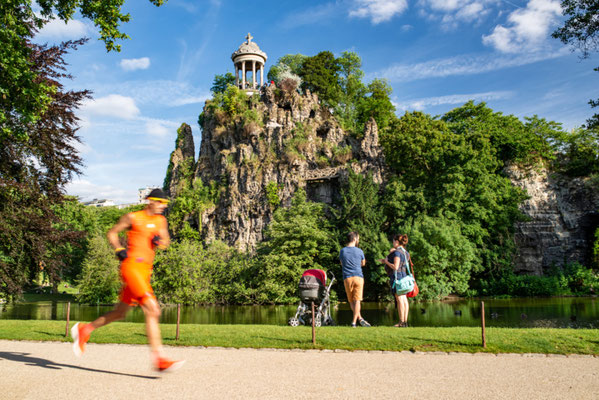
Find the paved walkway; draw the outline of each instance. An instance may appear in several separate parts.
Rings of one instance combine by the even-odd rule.
[[[542,355],[472,355],[468,354],[304,351],[168,347],[169,356],[188,360],[182,369],[171,374],[159,374],[151,370],[147,346],[90,344],[81,360],[74,357],[69,343],[0,341],[0,398],[5,399],[231,399],[458,399],[599,399],[599,358],[587,356],[549,357]]]

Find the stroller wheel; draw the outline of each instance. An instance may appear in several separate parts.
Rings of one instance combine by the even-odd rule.
[[[315,319],[314,320],[314,326],[316,327],[318,327],[322,326],[322,320],[320,315],[316,315]],[[311,321],[310,322],[311,324]]]
[[[330,317],[327,317],[325,320],[325,325],[331,326],[335,326],[336,324],[334,320]]]
[[[298,318],[293,317],[289,319],[288,322],[289,325],[295,327],[299,326],[300,323]]]

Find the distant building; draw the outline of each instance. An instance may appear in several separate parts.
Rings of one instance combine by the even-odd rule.
[[[160,189],[160,187],[154,186],[148,187],[150,186],[147,187],[138,189],[139,199],[138,204],[142,204],[146,202],[146,198],[150,192],[154,189]]]
[[[121,209],[129,207],[138,205],[140,203],[128,203],[124,204],[120,204],[116,206],[119,209]]]
[[[114,201],[107,199],[93,199],[92,201],[84,202],[83,201],[83,205],[95,207],[102,207],[115,206],[115,205]]]

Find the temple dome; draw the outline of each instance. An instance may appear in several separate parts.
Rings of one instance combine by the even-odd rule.
[[[253,38],[249,33],[247,37],[246,36],[247,41],[242,43],[236,51],[232,53],[231,59],[235,62],[238,57],[246,55],[253,55],[261,57],[264,63],[267,59],[266,53],[262,51],[256,43],[251,41]]]

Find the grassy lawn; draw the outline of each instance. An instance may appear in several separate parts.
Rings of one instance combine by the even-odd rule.
[[[58,287],[58,293],[51,293],[51,287],[40,287],[24,292],[19,302],[29,302],[52,301],[65,302],[69,301],[73,302],[76,300],[74,295],[78,292],[77,288],[64,282],[61,282]]]
[[[316,329],[316,349],[325,349],[408,351],[421,351],[515,353],[588,354],[599,355],[599,331],[590,329],[523,329],[487,328],[487,349],[481,347],[481,333],[479,328],[462,327],[440,328],[402,328],[384,327],[362,328],[340,327],[323,327]],[[175,341],[176,325],[164,324],[160,326],[165,344],[185,346],[206,346],[295,349],[312,349],[311,328],[264,325],[204,325],[186,324],[180,326],[180,341]],[[65,321],[42,321],[0,320],[0,339],[16,340],[71,341],[64,337]],[[117,322],[102,328],[92,334],[90,342],[104,343],[146,344],[144,324]]]

